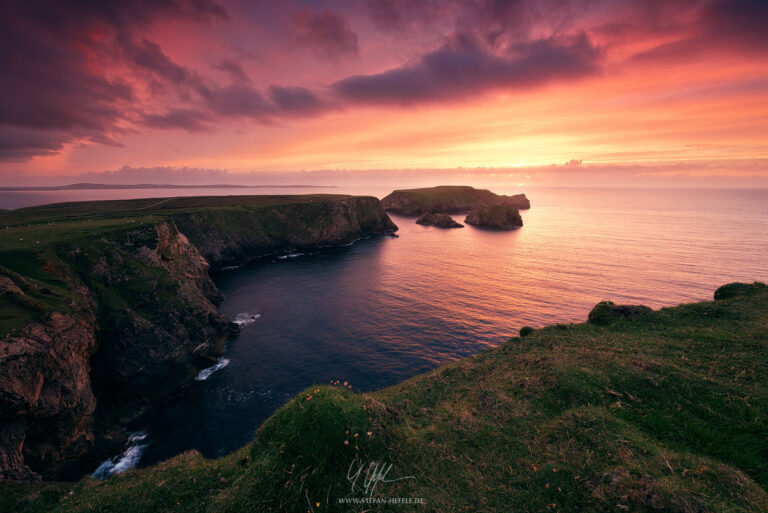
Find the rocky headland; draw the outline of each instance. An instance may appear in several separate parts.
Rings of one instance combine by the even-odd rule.
[[[508,205],[517,209],[530,209],[530,203],[525,194],[521,194],[510,196],[496,194],[488,190],[475,188],[468,186],[437,186],[438,187],[401,190],[396,190],[382,199],[382,204],[385,210],[399,214],[416,216],[428,213],[459,213],[468,212],[482,205],[499,204]]]
[[[215,362],[226,342],[239,328],[216,309],[222,298],[209,276],[209,271],[288,251],[344,244],[366,236],[390,234],[397,230],[376,198],[327,195],[309,196],[252,196],[173,198],[61,204],[0,212],[0,355],[0,481],[32,481],[42,479],[76,479],[92,466],[100,451],[122,446],[123,436],[118,428],[141,408],[191,380],[200,369]]]

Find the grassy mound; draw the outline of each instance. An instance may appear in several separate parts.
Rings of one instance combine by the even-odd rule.
[[[768,389],[768,293],[763,288],[752,294],[611,318],[607,324],[584,323],[539,329],[477,356],[454,362],[385,390],[369,394],[353,394],[341,387],[312,387],[279,410],[258,431],[253,442],[236,453],[218,460],[207,460],[192,451],[150,468],[130,471],[104,482],[86,478],[79,483],[0,487],[0,510],[25,512],[294,511],[596,511],[747,512],[768,511]],[[343,504],[339,500],[367,498],[360,479],[354,487],[347,475],[374,462],[393,467],[372,493],[374,498],[402,497],[423,499],[419,505]]]

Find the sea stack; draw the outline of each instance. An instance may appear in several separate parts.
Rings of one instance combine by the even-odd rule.
[[[518,210],[512,206],[500,204],[501,205],[483,205],[473,210],[465,219],[465,223],[475,226],[501,230],[512,230],[523,226],[523,222]]]

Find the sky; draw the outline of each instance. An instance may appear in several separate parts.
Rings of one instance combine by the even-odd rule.
[[[762,0],[422,0],[258,1],[232,0],[10,1],[0,1],[0,180],[7,184],[58,183],[74,180],[173,183],[235,183],[246,181],[277,183],[429,183],[437,181],[513,185],[668,185],[766,187],[768,181],[768,2]]]

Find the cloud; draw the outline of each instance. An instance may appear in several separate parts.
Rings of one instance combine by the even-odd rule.
[[[358,56],[358,36],[353,32],[345,13],[336,13],[327,9],[319,12],[308,6],[295,14],[292,21],[293,37],[300,43],[313,49],[319,56],[333,59],[345,56]]]
[[[422,28],[437,18],[434,14],[447,3],[434,0],[368,0],[365,4],[370,17],[376,27],[383,32],[401,32],[416,26]]]
[[[284,112],[295,114],[313,114],[326,110],[331,107],[314,93],[308,89],[301,87],[290,87],[270,86],[269,93],[271,99],[277,107]]]
[[[115,145],[112,135],[123,131],[120,125],[128,120],[135,100],[134,81],[108,73],[116,56],[115,40],[131,41],[135,32],[150,25],[159,15],[203,21],[227,17],[226,10],[210,0],[128,0],[113,2],[28,0],[24,2],[1,2],[0,7],[0,67],[3,71],[0,90],[0,160],[27,160],[37,155],[49,155],[58,151],[67,143],[80,139]],[[136,63],[155,70],[166,77],[175,70],[157,58],[157,47],[145,40],[134,47]]]
[[[454,41],[433,52],[424,55],[414,63],[380,73],[348,77],[333,84],[333,89],[344,99],[354,102],[378,104],[395,104],[406,105],[421,102],[446,100],[466,97],[492,89],[520,89],[534,86],[557,80],[570,80],[597,73],[600,50],[590,42],[585,34],[564,40],[543,39],[517,45],[502,54],[493,53],[469,36],[461,35]]]
[[[227,73],[233,83],[245,83],[249,84],[253,82],[248,76],[241,64],[232,59],[226,59],[214,66],[214,68]]]
[[[169,129],[179,128],[191,132],[203,132],[209,130],[206,123],[212,120],[211,115],[201,110],[193,109],[177,108],[179,109],[173,109],[164,114],[143,114],[142,121],[144,125],[152,128]]]
[[[649,61],[658,60],[689,60],[693,57],[700,56],[714,52],[725,52],[736,54],[764,55],[768,50],[768,32],[765,21],[768,17],[768,3],[763,0],[715,0],[697,5],[694,10],[694,21],[682,21],[680,26],[676,27],[678,32],[685,35],[673,41],[661,44],[637,54],[635,60]]]

